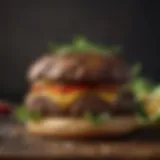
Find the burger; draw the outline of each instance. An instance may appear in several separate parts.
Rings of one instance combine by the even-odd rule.
[[[136,98],[132,91],[127,86],[130,82],[132,78],[131,73],[131,67],[126,62],[123,57],[117,54],[110,54],[112,51],[106,49],[104,52],[106,54],[101,54],[101,50],[90,48],[87,50],[78,50],[72,49],[60,50],[46,54],[35,61],[29,68],[27,75],[29,83],[29,90],[25,98],[25,108],[30,114],[32,118],[27,119],[26,126],[27,132],[34,135],[60,137],[77,137],[110,136],[117,136],[129,133],[136,129],[138,125],[137,116],[137,103]],[[38,117],[37,119],[32,117]]]

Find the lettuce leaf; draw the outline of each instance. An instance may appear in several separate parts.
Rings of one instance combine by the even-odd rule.
[[[138,100],[141,100],[152,92],[155,86],[154,86],[153,82],[152,82],[149,80],[143,77],[139,77],[137,78],[132,80],[131,84],[131,88],[133,92],[136,96]]]
[[[84,116],[85,119],[88,120],[94,124],[98,125],[102,124],[107,120],[111,118],[111,116],[107,113],[99,114],[101,115],[96,115],[96,116],[89,112],[87,112]]]
[[[134,65],[133,66],[131,70],[132,79],[129,85],[130,88],[136,96],[137,98],[137,100],[142,100],[143,98],[151,93],[155,87],[155,85],[152,81],[147,78],[141,76],[142,66],[142,64],[141,63],[137,63]]]
[[[42,119],[42,116],[40,112],[36,111],[31,111],[27,110],[27,108],[25,106],[21,105],[22,106],[18,106],[13,113],[14,118],[20,122],[24,122],[30,119],[35,120],[33,121],[38,121]]]

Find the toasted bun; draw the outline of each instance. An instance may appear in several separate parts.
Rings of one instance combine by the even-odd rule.
[[[47,118],[38,122],[30,121],[26,124],[26,128],[29,133],[35,135],[46,136],[50,136],[64,138],[69,138],[76,137],[76,138],[100,136],[117,136],[129,133],[136,129],[138,127],[138,123],[136,119],[136,117],[116,117],[118,118],[108,120],[102,124],[97,124],[97,125],[84,119],[70,118]]]
[[[28,78],[30,82],[36,81],[37,79],[42,78],[48,79],[50,80],[66,83],[88,83],[86,82],[92,83],[90,82],[97,83],[110,83],[108,82],[124,83],[129,80],[130,76],[130,70],[128,66],[122,58],[118,56],[103,56],[98,54],[90,53],[69,53],[64,55],[52,54],[41,57],[34,62],[29,69],[28,74]]]

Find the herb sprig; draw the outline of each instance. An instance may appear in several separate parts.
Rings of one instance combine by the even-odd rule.
[[[76,54],[78,53],[76,52],[83,52],[96,51],[100,54],[103,54],[109,56],[109,55],[118,54],[120,52],[121,48],[119,45],[107,45],[109,46],[98,45],[94,43],[91,41],[90,41],[86,38],[82,36],[76,36],[76,38],[75,36],[70,44],[60,45],[58,45],[53,43],[49,43],[48,47],[50,51],[54,51],[54,53],[61,54],[66,54],[71,51],[72,52]]]

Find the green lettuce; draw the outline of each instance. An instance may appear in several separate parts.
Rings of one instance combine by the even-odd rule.
[[[138,100],[142,100],[145,96],[149,95],[154,89],[155,88],[155,84],[150,80],[147,78],[141,76],[142,66],[142,64],[140,63],[136,63],[132,68],[131,72],[132,76],[132,81],[131,79],[130,85],[129,83],[131,89],[136,96]]]
[[[107,113],[105,113],[97,115],[93,115],[92,113],[88,112],[84,115],[84,117],[85,119],[91,122],[96,125],[98,125],[102,124],[107,120],[111,118],[111,116]]]
[[[24,122],[30,120],[31,119],[35,121],[38,121],[42,119],[42,116],[40,112],[36,111],[30,111],[24,106],[23,105],[16,107],[16,108],[13,114],[13,115],[16,120],[20,122]]]

